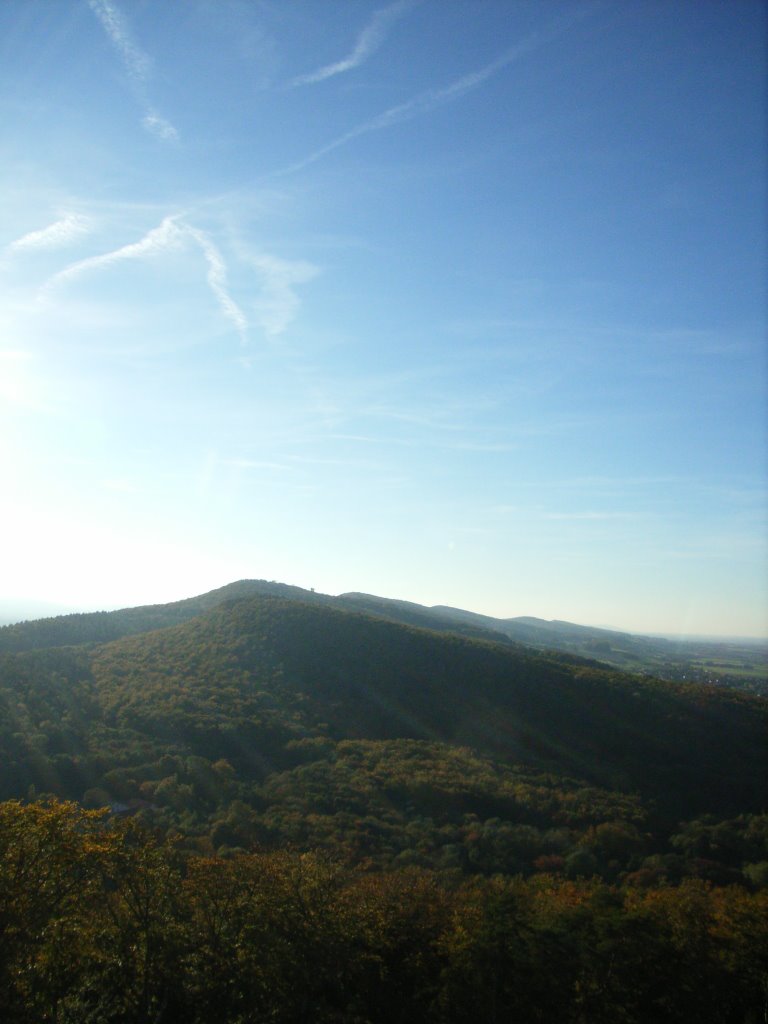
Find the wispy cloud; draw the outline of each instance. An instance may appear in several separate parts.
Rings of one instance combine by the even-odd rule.
[[[164,141],[178,141],[179,135],[175,127],[166,119],[154,111],[149,111],[143,119],[142,124],[151,134]]]
[[[84,259],[70,265],[52,276],[43,288],[44,293],[61,284],[72,280],[87,272],[101,269],[126,260],[149,257],[183,243],[183,234],[173,217],[166,217],[159,226],[149,231],[142,239],[106,253]]]
[[[230,321],[238,332],[242,341],[246,340],[248,322],[243,312],[230,295],[227,286],[227,276],[226,265],[220,252],[211,240],[200,230],[186,226],[186,230],[202,250],[208,266],[207,281],[224,314]]]
[[[249,261],[258,272],[262,283],[262,296],[256,305],[257,322],[268,337],[273,338],[284,332],[296,315],[300,300],[295,290],[295,286],[307,282],[317,276],[320,270],[313,264],[306,261],[288,261],[266,253],[249,256]]]
[[[165,141],[177,141],[179,136],[175,127],[155,110],[147,99],[146,88],[152,69],[152,60],[134,40],[129,24],[117,6],[110,0],[88,0],[90,7],[117,51],[132,83],[134,91],[146,111],[142,124],[150,133]]]
[[[191,239],[202,253],[207,265],[207,282],[224,315],[234,326],[244,341],[248,326],[247,318],[229,293],[227,285],[227,269],[223,256],[217,247],[203,231],[184,223],[173,216],[168,216],[155,228],[146,233],[138,242],[130,243],[112,251],[75,262],[52,276],[43,287],[41,296],[45,296],[58,286],[65,284],[87,273],[104,269],[127,260],[146,259],[170,250],[181,248]]]
[[[45,228],[30,232],[10,243],[7,247],[7,252],[14,252],[53,250],[65,247],[89,232],[91,228],[91,223],[89,219],[78,214],[69,213]]]
[[[379,115],[351,129],[334,140],[278,173],[289,174],[304,168],[360,136],[385,129],[431,112],[439,107],[457,100],[481,86],[495,75],[525,56],[537,50],[590,12],[591,8],[584,8],[558,19],[548,27],[532,34],[502,53],[499,57],[477,70],[461,77],[443,88],[425,90],[405,102],[389,108]]]
[[[314,72],[296,77],[290,84],[294,86],[298,86],[317,83],[356,68],[363,64],[383,43],[396,20],[414,4],[414,0],[400,0],[392,5],[376,10],[368,23],[359,35],[350,53],[339,61],[322,67]]]
[[[151,60],[134,41],[129,27],[125,18],[116,6],[109,0],[89,0],[89,5],[120,55],[127,70],[131,77],[138,82],[144,82],[148,78],[151,68]]]

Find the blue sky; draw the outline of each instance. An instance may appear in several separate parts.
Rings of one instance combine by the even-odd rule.
[[[762,635],[768,621],[766,499],[766,9],[760,2],[515,2],[511,0],[345,0],[6,0],[0,7],[0,450],[4,551],[0,599],[24,611],[34,599],[87,610],[176,599],[247,577],[274,579],[331,593],[357,590],[505,616],[534,615],[641,631]]]

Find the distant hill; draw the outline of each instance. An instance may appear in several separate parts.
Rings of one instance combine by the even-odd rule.
[[[312,592],[280,583],[257,580],[242,580],[198,596],[170,603],[135,607],[106,612],[76,613],[21,622],[0,627],[0,652],[17,652],[63,646],[105,642],[183,623],[224,602],[239,598],[262,596],[272,596],[307,601],[315,599]]]
[[[22,651],[59,646],[100,643],[183,623],[206,611],[232,599],[262,596],[366,612],[395,622],[509,644],[522,644],[543,651],[549,650],[603,663],[632,672],[648,674],[675,681],[711,682],[720,685],[732,685],[768,695],[768,642],[710,641],[675,641],[668,638],[642,636],[556,620],[548,621],[533,617],[501,619],[447,606],[428,607],[416,603],[361,593],[346,593],[335,597],[272,581],[243,579],[199,596],[175,602],[102,612],[59,615],[0,627],[0,652]]]
[[[524,645],[543,651],[557,651],[600,662],[631,672],[647,674],[674,681],[709,683],[722,686],[733,686],[768,695],[768,641],[728,639],[677,640],[672,638],[638,635],[602,628],[585,626],[560,620],[549,621],[528,616],[501,619],[447,606],[425,607],[417,604],[353,593],[342,595],[340,599],[348,605],[399,621],[441,629],[457,630],[465,634]]]

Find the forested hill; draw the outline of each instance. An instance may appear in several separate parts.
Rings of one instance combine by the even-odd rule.
[[[227,601],[251,597],[270,597],[360,611],[404,624],[515,646],[521,644],[540,651],[557,651],[631,672],[676,681],[696,681],[768,694],[768,642],[727,640],[670,640],[529,617],[500,619],[461,609],[442,606],[428,607],[411,602],[349,592],[335,597],[272,581],[242,580],[210,592],[181,601],[102,612],[62,615],[0,627],[0,653],[104,642],[180,624]]]
[[[201,595],[171,603],[135,607],[106,612],[76,613],[21,622],[0,627],[0,652],[17,652],[54,647],[106,642],[184,623],[206,611],[232,600],[253,597],[272,597],[345,609],[365,611],[406,624],[495,640],[504,643],[510,641],[505,633],[496,631],[487,625],[459,621],[452,615],[443,615],[417,604],[352,594],[335,597],[272,581],[258,580],[241,580]]]
[[[311,592],[284,584],[259,580],[241,580],[204,594],[175,602],[134,607],[106,612],[76,613],[21,622],[0,627],[0,652],[16,652],[62,646],[105,642],[186,622],[198,615],[227,601],[244,597],[269,596],[310,601],[316,596]],[[319,594],[317,600],[324,600]]]
[[[55,648],[1,656],[4,797],[23,795],[30,783],[63,796],[81,798],[85,789],[98,787],[112,800],[139,796],[146,764],[169,753],[228,762],[246,788],[305,760],[325,760],[341,741],[418,741],[471,749],[481,758],[583,780],[596,786],[639,796],[675,817],[704,812],[734,813],[762,810],[768,765],[765,701],[735,692],[671,684],[624,675],[570,659],[419,629],[327,606],[266,597],[230,601],[177,626],[90,647]]]
[[[234,707],[226,701],[267,700],[274,723],[302,737],[325,735],[332,739],[420,739],[466,746],[509,763],[524,763],[694,810],[734,808],[757,810],[764,799],[768,765],[766,742],[766,702],[731,693],[641,679],[519,649],[414,628],[332,608],[270,599],[230,602],[182,626],[140,638],[127,638],[94,651],[91,664],[107,713],[150,735],[188,717],[187,730],[207,730],[210,742],[231,731]],[[237,756],[230,745],[221,756]]]

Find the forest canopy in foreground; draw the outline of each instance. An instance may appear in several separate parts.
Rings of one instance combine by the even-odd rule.
[[[528,881],[502,876],[465,880],[415,868],[384,874],[342,868],[317,855],[284,852],[242,854],[229,858],[183,858],[171,842],[154,839],[131,821],[119,821],[68,803],[0,804],[0,1016],[17,1024],[107,1022],[126,1024],[257,1024],[363,1024],[445,1024],[515,1020],[574,1024],[759,1022],[765,1013],[768,942],[768,889],[753,894],[740,887],[714,888],[698,880],[658,889],[609,886],[596,879],[571,881],[545,874]]]

